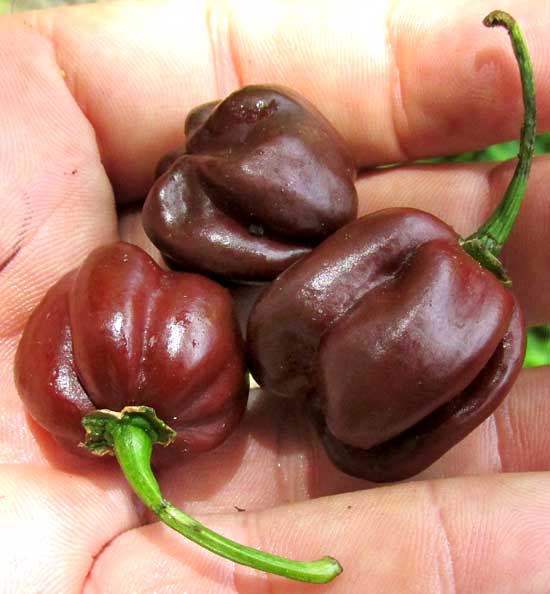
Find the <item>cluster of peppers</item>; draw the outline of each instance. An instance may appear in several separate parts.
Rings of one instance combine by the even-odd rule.
[[[341,137],[310,103],[285,88],[250,85],[222,100],[193,109],[186,120],[186,146],[159,162],[158,177],[145,202],[142,219],[147,233],[169,263],[188,272],[164,271],[139,248],[122,242],[99,248],[50,290],[29,319],[16,355],[16,382],[27,411],[65,447],[94,454],[113,453],[138,496],[163,522],[202,546],[233,561],[298,580],[327,583],[342,571],[331,556],[309,563],[288,560],[234,543],[207,529],[163,498],[150,464],[169,464],[216,447],[234,430],[245,411],[248,392],[247,366],[265,391],[283,397],[304,398],[331,460],[347,473],[374,481],[402,480],[426,468],[491,414],[512,386],[524,357],[525,334],[522,314],[497,256],[518,213],[531,163],[535,132],[535,106],[532,70],[521,32],[511,16],[497,10],[484,19],[487,26],[502,25],[508,30],[520,68],[525,108],[518,168],[500,205],[480,231],[463,240],[447,224],[427,213],[408,208],[388,209],[357,219],[356,167]],[[272,282],[262,294],[250,314],[245,343],[241,337],[230,295],[220,284],[198,273],[235,282]]]

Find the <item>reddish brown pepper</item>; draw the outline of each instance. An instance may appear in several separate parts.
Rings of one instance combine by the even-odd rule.
[[[239,563],[305,582],[326,583],[343,571],[335,559],[327,557],[311,562],[293,561],[241,545],[211,531],[165,499],[151,468],[151,457],[154,443],[170,447],[155,450],[164,462],[178,462],[186,456],[213,449],[234,430],[244,411],[248,393],[248,378],[245,367],[243,345],[229,293],[216,283],[198,275],[162,271],[144,251],[129,244],[118,243],[95,250],[79,268],[64,276],[47,294],[28,321],[16,355],[15,376],[21,397],[31,416],[61,443],[74,451],[89,451],[99,455],[113,453],[135,493],[164,523],[210,551]],[[81,441],[87,449],[75,450]]]
[[[476,233],[463,241],[450,227],[429,214],[411,209],[390,209],[370,215],[344,227],[277,278],[256,304],[249,319],[247,339],[251,371],[259,384],[277,395],[308,398],[312,415],[331,459],[344,471],[374,481],[402,480],[426,468],[491,414],[509,390],[522,366],[525,344],[523,317],[497,256],[509,234],[523,199],[534,147],[536,114],[532,66],[519,28],[510,15],[496,10],[483,21],[488,26],[503,25],[509,31],[521,72],[525,112],[518,165],[503,200],[486,224]]]
[[[70,272],[49,291],[28,322],[16,355],[16,379],[21,397],[33,418],[66,445],[72,444],[74,451],[86,452],[77,445],[84,440],[82,417],[99,407],[119,411],[126,406],[141,405],[149,406],[178,433],[171,447],[158,449],[156,454],[166,461],[181,460],[182,455],[199,453],[216,447],[232,432],[244,412],[248,393],[242,342],[236,323],[231,298],[227,291],[212,281],[195,274],[181,274],[162,271],[144,251],[130,244],[118,243],[95,250],[77,270]]]
[[[281,275],[263,295],[252,311],[247,332],[251,370],[258,383],[275,394],[294,397],[305,395],[311,399],[311,408],[328,450],[339,468],[374,481],[400,480],[425,468],[487,417],[501,401],[520,370],[524,352],[524,333],[521,313],[511,292],[459,246],[457,233],[433,216],[413,209],[389,209],[362,218],[337,232],[308,256]]]
[[[355,219],[357,212],[357,199],[354,183],[356,172],[354,163],[341,137],[313,105],[292,91],[281,87],[249,86],[236,91],[220,103],[209,103],[192,110],[186,121],[187,143],[183,150],[167,155],[159,164],[158,172],[162,174],[149,193],[143,210],[143,223],[148,236],[168,259],[183,267],[234,280],[247,281],[269,281],[341,226]]]

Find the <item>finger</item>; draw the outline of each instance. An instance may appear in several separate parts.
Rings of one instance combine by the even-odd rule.
[[[33,465],[3,465],[0,470],[2,478],[0,490],[0,521],[4,536],[0,543],[0,568],[3,592],[38,592],[42,594],[81,593],[94,560],[104,546],[119,534],[139,524],[139,519],[119,477],[113,473],[97,472],[85,478],[76,472],[69,474],[51,469],[46,470]]]
[[[509,161],[504,163],[475,163],[407,166],[382,170],[359,179],[360,215],[390,207],[408,206],[418,208],[432,213],[451,225],[459,234],[465,237],[477,230],[488,217],[502,198],[513,173],[516,162]],[[550,257],[550,244],[547,239],[550,226],[550,192],[547,181],[550,175],[550,156],[540,156],[535,159],[523,205],[512,233],[503,250],[503,261],[513,282],[513,289],[522,304],[529,325],[548,323],[550,319],[550,272],[547,264]]]
[[[410,484],[327,498],[256,513],[203,517],[207,525],[240,542],[292,558],[313,559],[330,553],[341,562],[345,571],[327,586],[300,584],[237,566],[214,556],[158,524],[131,531],[118,538],[98,557],[91,573],[91,579],[99,591],[123,594],[136,591],[166,594],[182,589],[189,594],[260,594],[277,591],[294,594],[322,591],[327,594],[348,594],[352,592],[398,592],[402,594],[425,592],[444,594],[455,592],[546,592],[550,586],[547,551],[550,544],[550,500],[547,495],[550,484],[549,474],[531,474],[459,479]]]
[[[345,475],[337,470],[328,460],[303,408],[294,402],[271,397],[259,390],[251,391],[248,410],[240,426],[227,441],[215,450],[184,462],[178,467],[159,471],[160,484],[166,497],[192,513],[217,512],[264,509],[278,504],[304,500],[331,493],[364,488],[369,484]]]
[[[69,10],[40,12],[14,17],[41,32],[56,47],[58,64],[66,73],[67,85],[94,126],[105,165],[120,199],[142,198],[150,186],[156,162],[165,151],[183,142],[183,120],[189,109],[202,102],[220,98],[241,85],[252,83],[275,83],[290,86],[310,99],[343,133],[361,166],[412,159],[429,155],[460,152],[518,136],[522,111],[518,71],[505,33],[485,30],[480,21],[495,6],[488,0],[474,2],[421,0],[413,3],[347,1],[336,3],[327,0],[247,2],[243,1],[172,2],[104,4]],[[502,7],[512,12],[522,25],[532,54],[538,90],[539,123],[542,130],[550,126],[550,87],[547,74],[550,64],[547,32],[550,22],[545,0],[533,0],[528,3],[510,0]]]
[[[68,90],[55,58],[55,49],[50,41],[28,28],[13,26],[13,22],[0,19],[0,102],[3,113],[0,124],[0,190],[3,226],[0,238],[0,461],[46,463],[55,449],[45,432],[29,425],[13,381],[13,361],[19,335],[29,314],[49,287],[68,270],[78,265],[87,252],[98,245],[116,238],[116,221],[112,192],[101,163],[93,130]]]
[[[550,366],[540,368],[523,370],[510,394],[496,410],[493,415],[464,440],[452,449],[442,458],[415,479],[461,476],[506,472],[532,472],[550,470],[550,436],[544,428],[550,421],[550,408],[549,404],[550,390]]]
[[[93,130],[70,93],[55,58],[55,49],[51,42],[31,29],[17,26],[7,18],[0,21],[0,102],[3,113],[0,124],[0,190],[3,224],[0,244],[0,344],[8,341],[21,330],[30,312],[49,286],[69,269],[77,265],[91,248],[116,237],[115,212],[111,189],[101,164]],[[3,361],[11,360],[12,348],[8,345],[1,355]]]
[[[247,511],[265,509],[276,505],[373,487],[372,483],[345,475],[329,461],[302,407],[291,401],[283,400],[255,391],[247,414],[241,425],[225,444],[213,451],[159,473],[162,488],[167,498],[193,513],[226,512],[241,508]],[[422,474],[411,478],[410,482],[426,479],[511,472],[550,470],[550,437],[547,429],[550,423],[550,367],[523,371],[509,396],[493,415]]]

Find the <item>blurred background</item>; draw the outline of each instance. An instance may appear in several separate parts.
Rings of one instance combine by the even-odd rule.
[[[476,161],[501,161],[517,157],[518,147],[517,140],[505,143],[491,146],[484,149],[458,155],[438,157],[423,161],[432,163]],[[525,360],[525,366],[530,367],[550,365],[550,325],[529,329],[527,352]],[[69,4],[81,4],[91,1],[87,0],[0,0],[0,15],[34,9]],[[536,150],[537,154],[550,153],[550,132],[538,137]]]
[[[12,10],[19,12],[29,10],[69,4],[83,4],[87,2],[90,3],[91,0],[13,0],[0,0],[0,14],[5,14],[11,12]]]

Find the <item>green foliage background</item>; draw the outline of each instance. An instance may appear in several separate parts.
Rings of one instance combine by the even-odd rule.
[[[514,158],[517,154],[519,144],[515,141],[491,146],[487,148],[458,155],[441,157],[422,161],[431,163],[448,162],[491,161],[500,161]],[[550,325],[530,329],[528,335],[528,345],[525,363],[527,367],[550,365]],[[18,11],[64,4],[74,4],[83,3],[88,0],[15,0],[14,9]],[[536,150],[537,154],[550,153],[550,132],[539,136],[537,140]],[[9,13],[12,8],[12,0],[0,0],[0,15]]]
[[[89,3],[94,0],[0,0],[0,15],[10,13],[12,10],[12,4],[14,10],[18,12],[29,10],[69,4],[82,4],[87,2]]]

